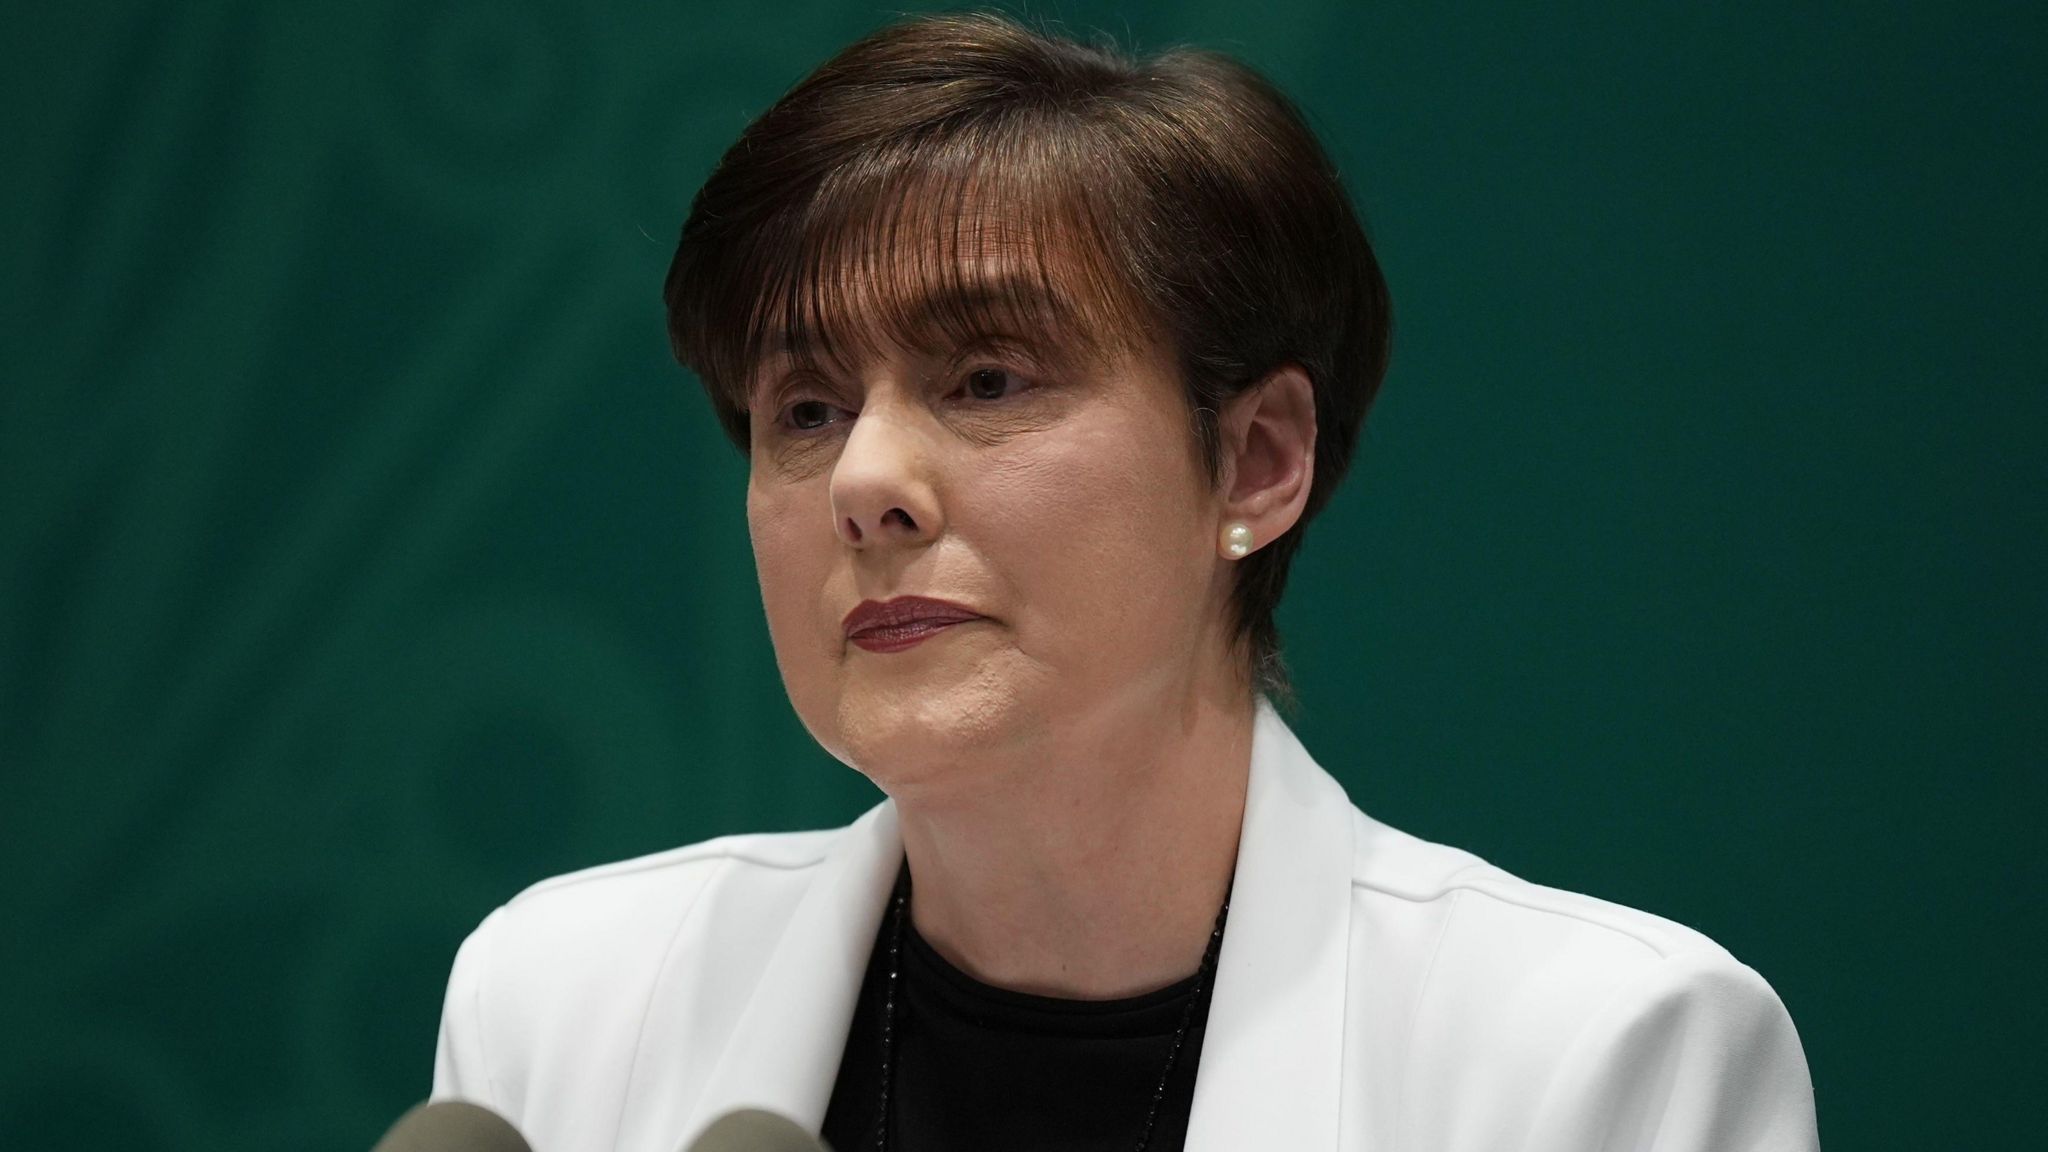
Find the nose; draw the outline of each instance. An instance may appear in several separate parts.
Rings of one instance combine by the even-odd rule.
[[[875,404],[872,395],[848,433],[832,473],[830,491],[835,530],[845,544],[863,550],[891,545],[918,546],[934,540],[942,524],[938,502],[932,483],[932,444],[913,416],[893,404]]]

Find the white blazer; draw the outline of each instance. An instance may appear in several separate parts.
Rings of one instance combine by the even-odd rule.
[[[1263,700],[1259,703],[1229,925],[1224,939],[1190,1115],[1186,1152],[1341,1150],[1348,1152],[1804,1152],[1818,1148],[1813,1094],[1802,1048],[1786,1009],[1764,980],[1704,935],[1654,915],[1523,881],[1463,851],[1417,839],[1365,816]],[[538,1152],[676,1152],[723,1112],[743,1106],[770,1108],[817,1132],[827,1106],[864,969],[902,852],[894,807],[886,801],[841,830],[727,837],[543,881],[490,914],[458,951],[440,1029],[433,1096],[482,1102],[516,1123]]]

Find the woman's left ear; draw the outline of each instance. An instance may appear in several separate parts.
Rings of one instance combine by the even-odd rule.
[[[1291,364],[1277,368],[1255,385],[1225,403],[1219,422],[1224,451],[1221,517],[1217,529],[1217,548],[1222,555],[1235,559],[1259,549],[1290,530],[1300,519],[1313,483],[1317,429],[1313,386],[1304,368]]]

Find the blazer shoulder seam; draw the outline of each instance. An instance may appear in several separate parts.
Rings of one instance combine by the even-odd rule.
[[[1661,943],[1649,934],[1624,923],[1617,923],[1612,919],[1589,915],[1580,910],[1562,906],[1553,901],[1536,899],[1529,895],[1502,891],[1497,886],[1486,884],[1483,878],[1476,877],[1456,883],[1457,889],[1473,892],[1503,904],[1569,919],[1618,935],[1643,947],[1660,960],[1670,958],[1672,951],[1667,944]],[[1517,881],[1521,885],[1539,892],[1545,891],[1539,886]],[[1636,915],[1649,915],[1632,909],[1626,910]]]
[[[1475,869],[1489,866],[1484,860],[1473,859],[1464,865],[1443,876],[1434,886],[1408,885],[1397,885],[1355,873],[1350,880],[1353,888],[1362,888],[1399,899],[1417,903],[1427,903],[1453,894],[1467,886],[1453,883],[1460,876]]]
[[[801,871],[818,865],[827,857],[822,848],[794,858],[785,854],[762,851],[761,839],[791,836],[812,836],[816,832],[745,834],[714,839],[632,859],[599,865],[538,881],[514,896],[508,903],[516,903],[532,896],[589,883],[703,864],[710,865],[736,862],[783,871]]]
[[[1467,875],[1493,866],[1479,859],[1443,877],[1437,885],[1425,891],[1393,887],[1364,877],[1353,877],[1353,887],[1366,889],[1412,902],[1425,903],[1463,892],[1471,892],[1500,903],[1544,914],[1564,917],[1625,938],[1643,947],[1660,959],[1669,959],[1673,949],[1646,933],[1612,919],[1589,915],[1582,911],[1520,893],[1505,891],[1489,877]],[[1517,885],[1542,892],[1543,887],[1509,877]],[[1649,915],[1632,909],[1623,909],[1637,915]]]

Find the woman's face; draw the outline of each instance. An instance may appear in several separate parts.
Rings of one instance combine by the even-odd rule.
[[[1131,720],[1179,707],[1223,655],[1228,571],[1218,555],[1219,506],[1204,472],[1171,356],[1157,347],[1092,363],[1039,343],[988,337],[962,346],[892,347],[844,369],[805,371],[779,353],[764,359],[754,380],[748,519],[766,613],[781,674],[800,719],[822,746],[891,793],[958,782],[948,769],[995,754],[1055,751],[1054,733],[1115,732]],[[858,606],[904,597],[946,600],[974,618],[850,638],[847,620]]]

